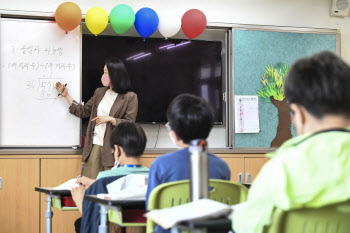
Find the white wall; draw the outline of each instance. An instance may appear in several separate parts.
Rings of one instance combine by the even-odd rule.
[[[147,137],[147,141],[146,148],[152,149],[154,148],[163,149],[176,148],[176,145],[172,143],[172,142],[170,138],[168,129],[163,125],[159,125],[143,124],[141,125],[145,132]],[[225,127],[220,125],[215,125],[212,129],[207,139],[209,148],[225,148],[226,146],[226,140],[225,136],[226,130],[225,132]]]
[[[115,5],[124,3],[130,5],[136,11],[143,7],[150,7],[159,12],[170,11],[177,11],[183,13],[189,9],[196,8],[202,10],[206,15],[209,22],[217,22],[247,24],[269,25],[303,27],[322,28],[341,29],[342,38],[342,57],[350,64],[350,17],[330,17],[331,4],[332,0],[179,0],[175,1],[163,0],[99,0],[70,0],[78,4],[82,10],[84,15],[91,7],[98,6],[104,8],[108,13]],[[58,5],[69,0],[4,0],[0,0],[0,9],[7,10],[50,12],[54,13]]]

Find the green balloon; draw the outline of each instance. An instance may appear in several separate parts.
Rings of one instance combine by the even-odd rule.
[[[116,33],[120,35],[128,31],[133,25],[135,21],[135,14],[133,10],[129,5],[123,4],[119,4],[112,9],[110,13],[109,18],[111,26]]]

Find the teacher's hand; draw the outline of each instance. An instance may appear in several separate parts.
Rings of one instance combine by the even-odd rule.
[[[66,97],[68,94],[68,90],[66,86],[59,82],[57,82],[55,88],[56,86],[56,90],[59,92],[61,92],[62,90],[61,96]]]
[[[114,124],[115,120],[113,117],[109,116],[98,116],[94,118],[90,121],[96,121],[96,125],[98,126],[98,125],[107,123],[108,122],[112,122],[110,123]]]

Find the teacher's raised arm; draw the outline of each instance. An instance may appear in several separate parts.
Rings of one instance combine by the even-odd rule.
[[[133,92],[130,80],[124,64],[121,60],[114,58],[106,59],[101,80],[103,87],[97,88],[94,93],[91,99],[84,105],[77,102],[69,95],[67,86],[59,82],[56,83],[56,88],[60,95],[66,99],[70,106],[69,112],[80,118],[90,118],[86,133],[85,146],[83,151],[82,160],[85,163],[84,176],[94,179],[100,171],[109,169],[113,167],[114,161],[109,141],[113,128],[120,123],[124,121],[135,121],[137,116],[138,104],[137,95]]]

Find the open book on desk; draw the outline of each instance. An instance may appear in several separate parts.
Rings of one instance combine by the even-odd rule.
[[[202,199],[182,205],[170,208],[156,210],[152,210],[144,215],[149,218],[156,223],[165,229],[170,228],[183,221],[208,219],[209,218],[214,218],[222,216],[226,216],[232,212],[232,207],[228,205],[208,199]]]

